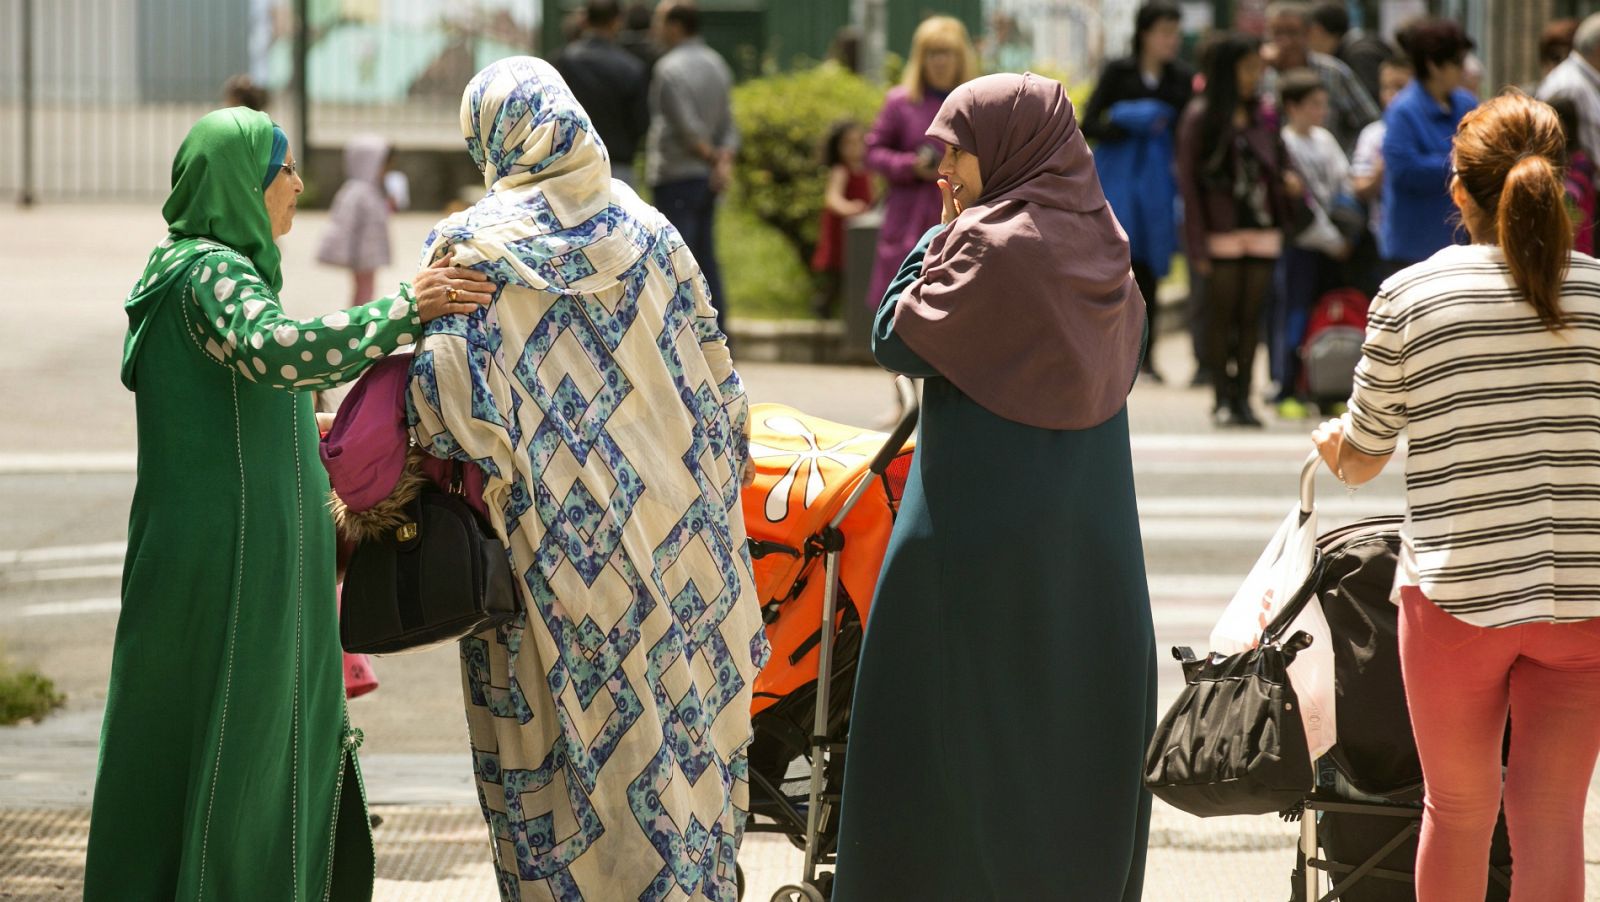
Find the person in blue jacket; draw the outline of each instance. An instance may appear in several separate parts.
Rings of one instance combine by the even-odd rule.
[[[1426,259],[1449,244],[1465,242],[1466,234],[1458,225],[1449,191],[1453,137],[1462,118],[1478,104],[1476,96],[1461,87],[1465,57],[1475,44],[1454,20],[1426,17],[1402,29],[1397,40],[1411,60],[1417,78],[1398,94],[1385,114],[1386,131],[1382,152],[1384,163],[1382,201],[1387,217],[1379,237],[1380,251],[1390,272]]]
[[[1141,371],[1156,382],[1162,381],[1153,366],[1157,283],[1167,274],[1178,243],[1174,202],[1177,192],[1174,174],[1174,130],[1179,115],[1193,95],[1194,72],[1177,58],[1181,40],[1179,9],[1164,0],[1152,0],[1137,11],[1133,55],[1108,62],[1085,108],[1081,127],[1086,138],[1095,143],[1094,155],[1104,193],[1129,239],[1134,277],[1150,318],[1149,345]]]

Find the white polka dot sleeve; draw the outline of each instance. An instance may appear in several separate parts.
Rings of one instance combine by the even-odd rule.
[[[245,257],[226,252],[207,255],[191,270],[186,318],[196,344],[215,361],[236,371],[250,381],[290,390],[327,390],[354,379],[373,362],[401,346],[412,343],[422,331],[410,285],[404,283],[397,294],[361,306],[303,320],[288,318],[271,288],[261,280]]]

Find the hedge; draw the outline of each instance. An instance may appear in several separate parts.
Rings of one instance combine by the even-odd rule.
[[[808,265],[815,247],[827,175],[821,163],[820,145],[835,122],[849,118],[869,128],[881,108],[886,90],[835,64],[825,63],[811,67],[752,79],[735,86],[732,96],[733,113],[742,139],[733,185],[720,220],[717,239],[726,292],[736,314],[764,317],[808,317],[809,301],[815,288]],[[1085,103],[1090,85],[1081,83],[1068,92],[1076,106]],[[900,58],[891,56],[888,66],[897,75]],[[776,256],[785,246],[793,255]],[[1053,78],[1059,73],[1040,72]]]
[[[741,147],[735,171],[736,189],[742,203],[757,217],[783,235],[803,265],[808,262],[815,246],[827,175],[820,162],[820,145],[834,122],[848,117],[868,128],[882,105],[885,91],[834,63],[826,63],[809,68],[747,81],[734,88],[732,99],[734,116],[741,133]]]

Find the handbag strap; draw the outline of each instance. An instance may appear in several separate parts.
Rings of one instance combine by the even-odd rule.
[[[397,611],[402,627],[407,632],[421,628],[426,622],[422,600],[422,562],[426,525],[424,499],[428,493],[425,491],[407,507],[417,530],[415,540],[409,543],[407,547],[396,546]]]
[[[1329,557],[1317,552],[1311,570],[1294,594],[1262,632],[1260,646],[1278,645],[1285,632],[1299,615],[1303,612],[1316,593],[1328,568]],[[1299,637],[1291,637],[1291,641]]]

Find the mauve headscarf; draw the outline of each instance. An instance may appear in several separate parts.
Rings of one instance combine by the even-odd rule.
[[[1142,345],[1145,310],[1131,273],[1127,238],[1104,198],[1089,148],[1077,127],[1072,105],[1060,83],[1030,73],[989,75],[961,85],[946,100],[927,134],[977,156],[983,177],[982,195],[932,240],[921,275],[899,299],[894,328],[908,346],[979,404],[1000,417],[1044,429],[1086,429],[1104,422],[1121,410],[1134,380]]]

